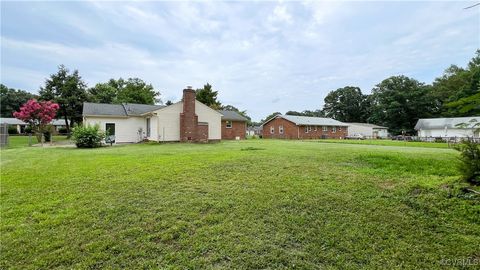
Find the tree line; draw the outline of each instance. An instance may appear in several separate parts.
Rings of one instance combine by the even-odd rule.
[[[306,110],[301,112],[287,110],[286,115],[314,116],[319,117],[329,117],[344,122],[360,122],[377,124],[388,127],[389,131],[394,134],[405,132],[409,134],[414,134],[414,126],[419,118],[458,117],[480,115],[480,50],[477,50],[475,55],[464,68],[452,65],[444,71],[443,75],[435,79],[432,84],[425,84],[415,79],[403,75],[390,77],[382,81],[373,88],[370,94],[363,94],[361,88],[354,86],[347,86],[332,91],[325,97],[323,108],[313,111]],[[262,122],[268,120],[281,112],[275,112],[262,119]]]
[[[355,86],[346,86],[332,91],[325,97],[323,108],[315,110],[293,111],[287,111],[286,115],[293,115],[323,117],[329,117],[344,122],[366,122],[386,126],[392,134],[406,133],[413,134],[415,124],[419,118],[438,117],[454,117],[480,115],[480,50],[477,50],[475,55],[464,68],[452,65],[444,71],[443,75],[435,79],[432,84],[425,84],[415,79],[403,75],[390,77],[382,81],[373,88],[370,94],[364,94],[360,88]],[[57,72],[49,76],[37,95],[21,90],[9,88],[4,85],[0,85],[0,113],[2,117],[12,117],[12,113],[19,110],[20,106],[30,99],[35,99],[55,102],[61,105],[56,117],[70,121],[67,132],[73,124],[82,122],[83,101],[114,104],[125,103],[154,104],[161,103],[160,94],[153,86],[138,78],[118,79],[112,79],[89,88],[79,74],[78,70],[71,71],[61,64]],[[281,112],[275,112],[262,119],[260,123],[252,122],[246,111],[227,104],[222,104],[218,99],[218,91],[213,90],[212,86],[208,83],[196,90],[197,100],[215,109],[231,110],[236,111],[247,118],[250,125],[258,125]],[[172,105],[172,101],[168,100],[165,104]]]
[[[98,83],[94,86],[89,88],[79,74],[78,70],[71,71],[63,65],[59,65],[57,73],[51,75],[46,79],[44,84],[39,90],[39,94],[33,94],[26,91],[9,88],[1,83],[0,88],[0,97],[1,105],[0,112],[2,117],[12,117],[14,111],[18,111],[22,105],[31,99],[36,99],[40,101],[51,101],[56,103],[60,106],[57,114],[57,118],[66,120],[67,133],[75,123],[81,123],[83,106],[83,102],[90,102],[114,104],[127,103],[154,104],[162,101],[159,98],[160,92],[156,91],[151,84],[149,84],[138,78],[118,79],[111,79],[107,82],[103,83]]]
[[[73,70],[72,72],[63,65],[60,65],[57,72],[51,75],[46,79],[44,85],[39,90],[39,94],[33,94],[27,91],[10,88],[2,84],[0,86],[0,111],[1,117],[12,117],[14,112],[19,111],[20,107],[32,98],[41,101],[52,101],[59,105],[56,119],[65,119],[67,123],[67,132],[70,132],[71,127],[77,123],[81,123],[83,106],[83,102],[90,102],[112,104],[130,103],[147,104],[151,105],[161,103],[160,92],[155,90],[153,86],[138,78],[118,79],[112,79],[103,83],[98,83],[92,87],[88,87],[79,74],[78,70]],[[202,88],[196,89],[197,100],[215,109],[233,110],[244,116],[250,121],[250,118],[245,111],[240,110],[232,105],[223,105],[218,99],[218,91],[213,90],[212,86],[208,83]],[[169,99],[164,105],[170,105],[174,103]]]

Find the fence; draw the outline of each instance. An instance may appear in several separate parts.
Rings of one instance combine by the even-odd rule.
[[[0,124],[0,147],[4,147],[8,146],[9,141],[8,126],[7,124]]]

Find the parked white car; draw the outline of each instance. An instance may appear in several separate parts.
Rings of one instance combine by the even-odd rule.
[[[364,140],[365,138],[366,137],[361,134],[355,133],[357,134],[353,134],[352,136],[348,136],[344,138],[347,139],[361,140]]]

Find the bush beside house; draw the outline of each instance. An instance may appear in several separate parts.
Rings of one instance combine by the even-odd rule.
[[[105,133],[101,132],[99,125],[87,126],[78,126],[73,129],[72,134],[72,138],[78,148],[94,148],[102,146],[102,141],[105,137]]]

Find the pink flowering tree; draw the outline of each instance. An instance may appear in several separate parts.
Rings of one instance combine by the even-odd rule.
[[[35,132],[38,141],[41,142],[41,137],[43,132],[45,132],[47,127],[51,121],[55,118],[57,110],[59,109],[59,105],[50,101],[38,101],[34,99],[30,99],[24,104],[22,106],[19,111],[13,113],[13,116],[18,119],[29,124],[33,132]]]

